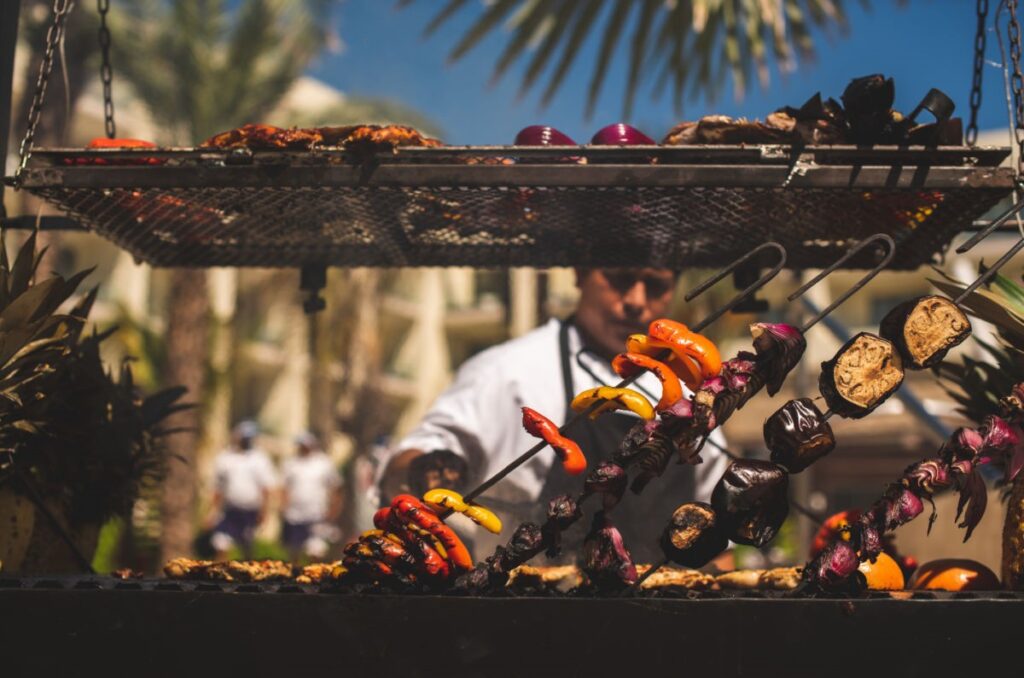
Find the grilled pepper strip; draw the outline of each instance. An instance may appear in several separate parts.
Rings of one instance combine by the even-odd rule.
[[[612,368],[620,376],[628,379],[643,370],[647,370],[655,374],[661,382],[662,390],[661,398],[656,406],[657,412],[666,409],[682,398],[683,394],[679,379],[670,366],[647,355],[637,353],[627,352],[616,356],[612,362]]]
[[[595,419],[604,412],[620,409],[628,409],[644,419],[649,420],[653,419],[655,414],[654,409],[643,395],[631,389],[602,386],[584,391],[577,395],[571,403],[571,408],[577,412],[584,411],[596,402],[603,400],[607,401],[591,413],[590,418]]]
[[[659,356],[667,351],[671,354],[665,361],[679,379],[690,389],[696,392],[703,380],[702,373],[695,361],[688,355],[681,355],[673,350],[673,346],[665,342],[659,341],[642,334],[634,334],[629,336],[626,346],[627,352],[650,356]]]
[[[541,438],[553,448],[561,461],[564,470],[571,475],[577,475],[583,472],[587,466],[587,461],[580,447],[571,439],[562,435],[554,423],[543,415],[528,407],[522,407],[522,423],[526,431],[536,437]]]
[[[439,488],[427,492],[423,497],[423,501],[438,512],[448,510],[463,514],[471,520],[485,529],[495,534],[500,534],[502,527],[500,519],[491,511],[482,506],[472,503],[467,503],[459,493],[447,489]]]
[[[670,345],[675,353],[689,356],[695,360],[700,367],[704,379],[713,378],[721,372],[722,362],[717,346],[705,337],[689,330],[684,324],[668,319],[663,318],[652,321],[648,329],[648,335],[653,339],[664,342]]]
[[[464,570],[472,569],[473,563],[472,558],[468,550],[453,530],[449,527],[433,512],[415,497],[405,494],[394,497],[391,506],[395,518],[404,524],[418,527],[427,531],[441,542],[444,546],[450,562],[457,568]]]

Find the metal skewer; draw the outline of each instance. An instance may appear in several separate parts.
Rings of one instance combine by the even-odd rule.
[[[785,266],[787,255],[785,248],[779,243],[772,241],[759,246],[733,262],[700,284],[685,296],[685,300],[690,301],[701,294],[734,270],[764,251],[774,250],[779,257],[775,266],[746,288],[738,293],[724,305],[690,328],[695,332],[700,332],[725,313],[772,280]],[[466,501],[470,501],[478,497],[503,479],[517,468],[525,463],[547,446],[546,442],[542,440],[463,496]],[[598,400],[585,410],[573,414],[558,431],[563,433],[584,417],[591,414],[606,401]],[[629,385],[639,377],[639,373],[620,382],[614,388],[623,388]],[[667,351],[657,358],[662,359],[667,358],[671,352]],[[451,514],[447,511],[440,516],[444,518]]]
[[[978,232],[956,249],[956,254],[962,254],[966,253],[1017,214],[1024,210],[1024,200],[1011,205],[1007,210],[990,222],[988,226]],[[1016,187],[1018,191],[1024,191],[1024,182],[1019,178],[1016,182]]]

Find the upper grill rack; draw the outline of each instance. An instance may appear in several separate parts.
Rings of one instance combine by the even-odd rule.
[[[836,258],[851,242],[880,231],[890,233],[899,245],[892,268],[911,269],[933,260],[957,234],[1012,190],[1013,171],[995,166],[1008,154],[1008,148],[888,148],[755,146],[633,147],[487,147],[401,148],[395,153],[356,158],[337,148],[305,151],[221,151],[182,149],[116,151],[69,149],[36,150],[21,182],[23,188],[43,198],[144,261],[157,266],[300,266],[310,264],[345,266],[723,266],[757,243],[775,239],[788,248],[790,268],[822,267]],[[866,258],[850,262],[855,266],[872,265]],[[134,164],[143,160],[158,159],[161,164]]]

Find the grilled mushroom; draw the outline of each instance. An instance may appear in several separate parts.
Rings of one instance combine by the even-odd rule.
[[[708,504],[701,502],[691,502],[679,506],[674,512],[662,535],[660,545],[665,556],[674,562],[685,567],[699,568],[706,564],[727,548],[728,540],[713,508]]]

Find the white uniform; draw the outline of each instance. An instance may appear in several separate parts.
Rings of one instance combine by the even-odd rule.
[[[287,504],[282,512],[283,518],[290,523],[299,524],[318,523],[325,520],[329,508],[331,493],[341,486],[340,475],[328,455],[320,451],[312,451],[304,456],[297,455],[285,461],[282,468],[283,486],[287,493]]]
[[[470,486],[499,470],[538,442],[521,427],[521,406],[529,406],[559,424],[564,423],[567,413],[558,338],[560,321],[553,319],[526,335],[491,348],[466,361],[459,369],[450,387],[442,393],[417,427],[398,443],[394,450],[417,449],[427,451],[447,449],[466,458],[471,468]],[[556,455],[549,451],[539,454],[511,474],[486,495],[537,501]],[[569,332],[572,378],[576,392],[602,385],[613,385],[621,380],[606,362],[588,352],[581,352],[580,334],[571,326]],[[696,496],[688,499],[706,501],[728,463],[728,458],[711,446],[705,446],[701,454],[705,462],[695,467]],[[631,387],[645,393],[653,403],[660,397],[660,383],[654,375],[645,372]],[[716,430],[711,439],[724,446],[724,437]],[[518,489],[513,494],[501,490]]]
[[[217,456],[214,463],[215,487],[222,495],[225,508],[245,510],[250,511],[257,510],[262,506],[264,492],[273,489],[277,483],[277,477],[272,463],[266,453],[256,447],[245,452],[229,448]]]

